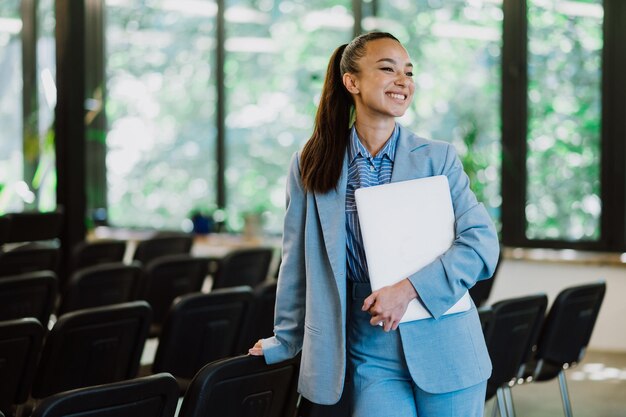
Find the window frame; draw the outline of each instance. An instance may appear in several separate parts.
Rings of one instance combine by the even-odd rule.
[[[620,74],[626,73],[626,49],[619,50],[626,42],[626,30],[618,23],[626,20],[626,4],[619,0],[604,0],[604,6],[601,95],[602,111],[601,129],[600,196],[602,203],[600,238],[596,241],[584,240],[575,241],[540,239],[530,239],[526,237],[526,217],[525,213],[527,177],[526,165],[528,108],[527,95],[528,82],[527,69],[527,0],[521,0],[516,2],[503,1],[504,25],[503,32],[502,93],[502,243],[506,246],[537,248],[571,249],[620,252],[626,250],[626,170],[623,165],[626,160],[626,148],[624,144],[626,137],[626,82]]]

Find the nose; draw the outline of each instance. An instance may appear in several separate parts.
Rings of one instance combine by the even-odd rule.
[[[409,79],[410,81],[411,77],[404,74],[399,74],[395,81],[395,85],[404,87],[405,86],[409,84]]]

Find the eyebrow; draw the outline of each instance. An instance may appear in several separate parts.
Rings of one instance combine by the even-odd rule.
[[[378,62],[388,62],[393,64],[396,65],[397,63],[394,59],[390,58],[382,58],[377,61]],[[413,64],[409,62],[408,61],[405,65],[405,67],[413,67]]]

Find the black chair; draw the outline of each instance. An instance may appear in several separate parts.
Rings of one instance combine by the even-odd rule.
[[[558,377],[564,411],[567,417],[572,417],[572,410],[568,392],[565,371],[580,362],[583,358],[597,319],[598,314],[606,291],[606,283],[601,281],[596,283],[577,286],[564,289],[559,293],[549,311],[538,339],[536,352],[525,372],[526,377],[531,376],[531,381],[547,381]]]
[[[245,354],[251,346],[260,339],[273,335],[275,302],[276,302],[277,281],[273,279],[264,282],[256,286],[253,291],[254,297],[252,307],[243,325],[239,338],[236,354]]]
[[[273,256],[273,248],[246,248],[234,250],[218,261],[218,265],[213,277],[213,289],[245,285],[255,287],[267,279],[269,271],[269,267]]]
[[[331,405],[323,405],[314,403],[303,397],[300,398],[297,413],[297,417],[351,417],[350,408],[350,397],[346,387],[342,396],[338,403]]]
[[[7,243],[26,242],[30,242],[56,239],[59,237],[63,218],[63,209],[59,207],[56,211],[50,212],[32,212],[10,213],[5,216],[10,223],[8,236],[6,240]]]
[[[81,269],[74,273],[66,285],[61,301],[58,314],[63,314],[67,312],[77,310],[133,301],[139,296],[143,271],[139,263],[135,263],[128,265],[118,262],[98,265]]]
[[[61,316],[49,333],[43,348],[40,362],[32,390],[32,396],[39,399],[62,391],[130,379],[136,376],[149,327],[151,312],[149,305],[143,301],[133,302],[72,312]]]
[[[8,416],[13,415],[15,407],[27,401],[37,366],[37,359],[41,351],[42,343],[45,330],[35,318],[27,318],[0,322],[0,373],[1,377],[0,390],[0,410]]]
[[[28,317],[34,317],[46,327],[53,309],[57,294],[57,279],[55,274],[50,271],[39,271],[0,279],[0,321]]]
[[[492,374],[488,381],[486,400],[497,394],[497,401],[494,405],[503,417],[514,415],[510,390],[510,384],[516,380],[519,375],[523,365],[527,362],[535,344],[543,321],[548,299],[544,293],[530,296],[509,299],[497,302],[492,307],[492,316],[485,337],[493,368]]]
[[[160,334],[162,324],[174,299],[179,296],[200,291],[207,274],[208,260],[204,258],[197,258],[190,255],[172,255],[170,256],[163,256],[149,263],[145,268],[144,280],[141,298],[149,302],[153,310],[153,319],[150,334],[155,337]]]
[[[151,376],[74,390],[57,394],[43,399],[37,406],[33,412],[32,417],[65,417],[69,416],[92,417],[174,417],[178,399],[178,389],[175,379],[170,375],[165,373]]]
[[[9,235],[10,219],[5,216],[0,216],[0,245],[2,245],[8,242]]]
[[[204,366],[195,376],[184,397],[180,411],[179,417],[204,417],[208,416],[231,417],[252,416],[275,417],[288,417],[293,416],[296,410],[297,394],[296,390],[298,377],[299,357],[292,360],[273,365],[266,365],[262,357],[250,356],[246,355],[220,360]]]
[[[153,373],[170,372],[178,379],[182,392],[186,389],[190,379],[205,365],[213,361],[235,355],[236,344],[245,318],[252,304],[253,296],[251,288],[244,286],[213,291],[207,294],[201,293],[190,294],[180,297],[173,303],[163,327],[152,368]]]
[[[172,235],[158,236],[138,242],[132,259],[138,261],[145,265],[149,262],[163,256],[181,254],[189,254],[193,243],[193,238],[189,235]]]
[[[58,247],[39,243],[29,243],[5,252],[0,252],[0,277],[47,270],[56,272],[60,251]]]
[[[83,241],[74,246],[72,252],[71,271],[74,272],[80,269],[106,263],[121,262],[123,261],[126,248],[126,242],[122,240],[103,239],[95,241]]]

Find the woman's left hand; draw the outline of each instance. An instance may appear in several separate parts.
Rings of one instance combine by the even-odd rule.
[[[384,287],[375,291],[365,299],[362,308],[363,311],[368,311],[371,316],[370,324],[374,326],[378,325],[382,323],[384,331],[396,330],[402,317],[406,310],[409,302],[418,296],[416,290],[407,278],[393,285]]]

